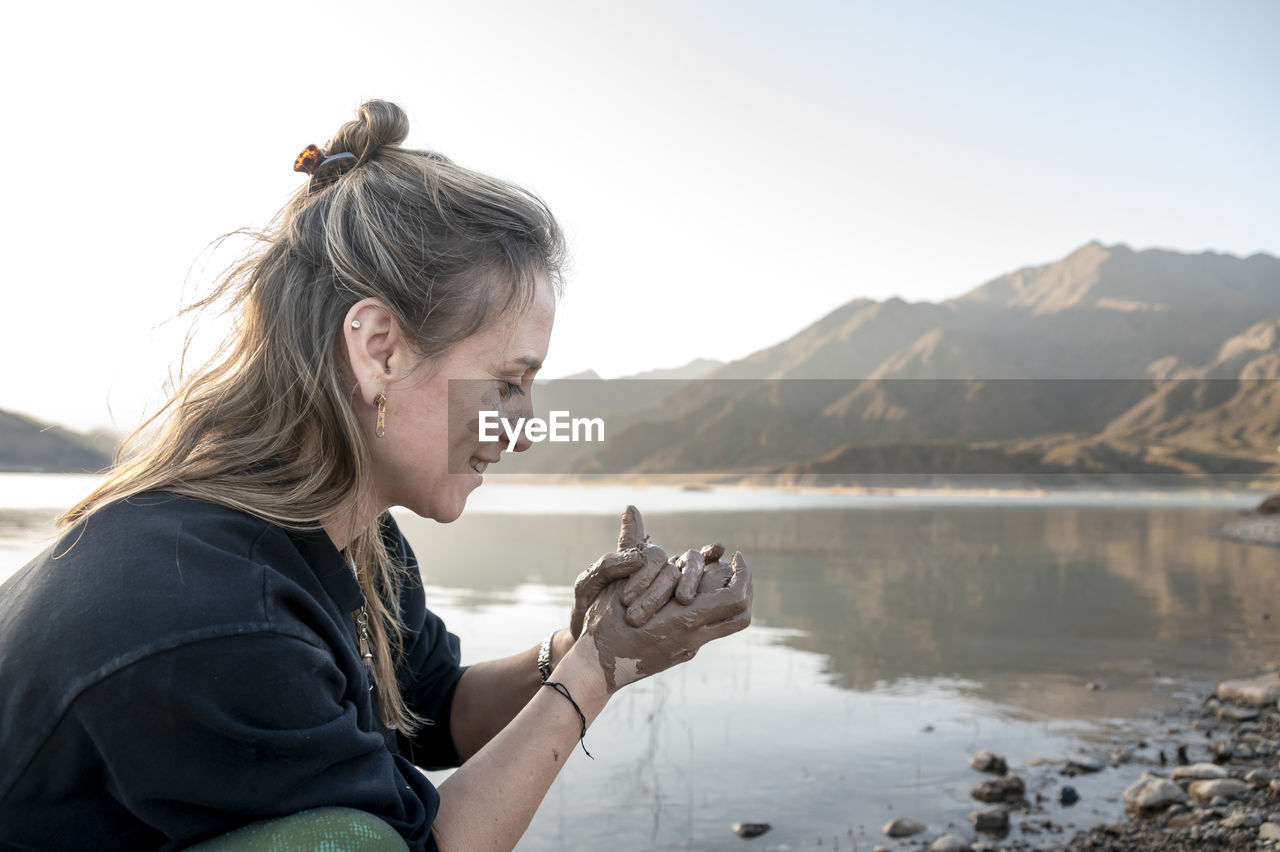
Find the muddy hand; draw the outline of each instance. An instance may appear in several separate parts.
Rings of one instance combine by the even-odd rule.
[[[644,541],[643,523],[639,511],[633,506],[628,506],[622,516],[618,551],[605,554],[576,578],[574,586],[575,601],[570,622],[571,634],[575,640],[580,636],[586,611],[602,590],[613,581],[629,577],[646,564],[644,555],[639,547]]]
[[[593,640],[609,691],[613,692],[623,686],[690,659],[709,641],[738,631],[749,625],[752,594],[751,570],[740,553],[735,553],[729,565],[717,562],[703,572],[697,593],[689,605],[672,599],[663,604],[642,627],[629,625],[627,608],[622,601],[623,583],[613,583],[604,590],[587,613],[584,630]]]
[[[672,561],[658,564],[658,559],[665,559],[665,552],[651,544],[645,549],[646,565],[629,579],[622,592],[622,602],[627,608],[627,622],[635,628],[645,623],[674,596],[681,604],[690,605],[699,590],[706,563],[716,564],[723,551],[723,545],[706,545],[699,551],[689,550]]]
[[[706,566],[717,563],[724,552],[724,546],[717,543],[705,546],[699,551],[688,550],[674,561],[680,572],[680,577],[675,589],[674,599],[685,605],[691,603],[699,589]]]

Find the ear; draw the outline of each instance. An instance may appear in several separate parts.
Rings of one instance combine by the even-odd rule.
[[[408,362],[406,340],[391,313],[383,303],[375,299],[364,299],[352,305],[345,317],[343,330],[348,366],[356,383],[355,393],[368,405],[372,405],[376,396],[387,388]]]

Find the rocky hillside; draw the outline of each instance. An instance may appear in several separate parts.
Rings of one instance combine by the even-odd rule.
[[[81,435],[59,427],[40,423],[26,416],[0,410],[0,472],[94,472],[106,468],[111,462],[111,452],[104,448],[101,436]]]
[[[941,304],[854,300],[790,338],[690,382],[565,381],[549,383],[534,400],[540,411],[563,407],[578,415],[605,416],[611,430],[607,446],[544,445],[518,459],[504,459],[504,470],[538,472],[660,473],[725,472],[787,475],[882,473],[1280,473],[1280,260],[1260,253],[1245,259],[1211,253],[1192,255],[1089,243],[1056,263],[1018,270]]]

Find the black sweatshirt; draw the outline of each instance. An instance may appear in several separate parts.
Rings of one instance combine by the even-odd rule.
[[[347,562],[324,533],[298,534],[248,514],[207,502],[165,494],[146,494],[103,507],[0,586],[0,849],[174,849],[255,821],[318,806],[348,806],[372,813],[391,824],[414,850],[435,848],[428,833],[439,804],[438,793],[417,769],[458,765],[448,723],[453,691],[461,675],[458,641],[427,608],[414,556],[390,516],[384,516],[384,536],[412,577],[402,590],[402,612],[408,630],[399,678],[405,699],[416,712],[434,721],[410,741],[382,727],[357,644],[353,614],[365,599]]]

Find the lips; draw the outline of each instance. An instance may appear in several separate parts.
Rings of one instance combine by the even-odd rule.
[[[472,458],[470,461],[470,466],[472,470],[480,474],[484,473],[490,463],[481,459]]]

